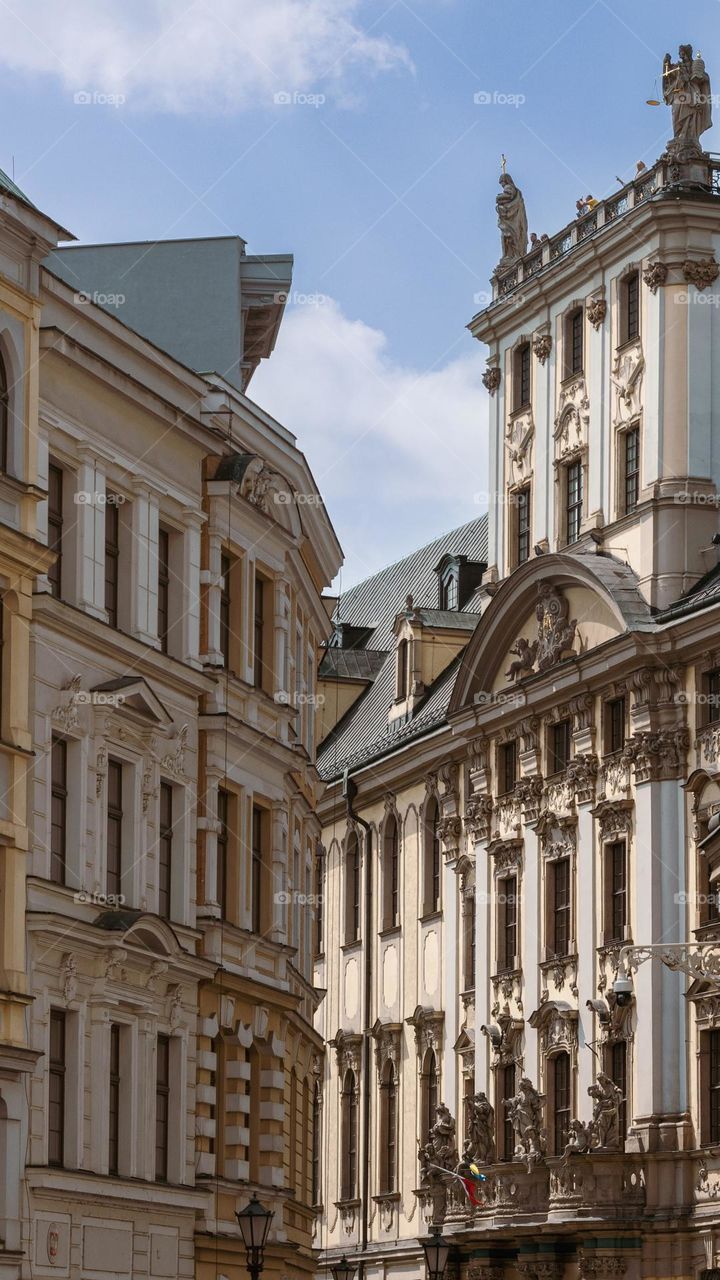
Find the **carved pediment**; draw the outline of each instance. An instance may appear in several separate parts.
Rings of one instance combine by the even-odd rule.
[[[578,377],[561,388],[554,430],[556,460],[562,460],[586,447],[588,440],[589,412],[589,401],[584,377]]]

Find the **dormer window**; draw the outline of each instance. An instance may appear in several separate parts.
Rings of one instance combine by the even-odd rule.
[[[441,584],[441,608],[452,611],[457,610],[459,594],[458,587],[458,579],[456,573],[450,573]]]
[[[438,585],[438,609],[454,612],[463,609],[481,582],[486,565],[482,562],[469,559],[467,555],[446,553],[435,568]]]
[[[397,672],[396,695],[397,700],[403,700],[407,697],[409,664],[409,643],[407,639],[402,639],[399,643],[397,649]]]

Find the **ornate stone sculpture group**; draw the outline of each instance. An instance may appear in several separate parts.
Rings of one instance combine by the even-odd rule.
[[[543,1123],[543,1109],[544,1095],[539,1094],[528,1077],[523,1076],[519,1083],[517,1092],[512,1098],[506,1099],[505,1105],[512,1128],[515,1140],[514,1157],[525,1161],[529,1171],[532,1166],[543,1158],[545,1150],[545,1129]]]
[[[568,603],[559,590],[548,582],[540,582],[538,589],[538,601],[536,606],[537,630],[537,639],[531,642],[520,636],[510,652],[517,655],[517,660],[512,663],[505,674],[510,680],[517,681],[534,670],[543,671],[550,668],[572,653],[576,634],[577,620],[569,618]]]

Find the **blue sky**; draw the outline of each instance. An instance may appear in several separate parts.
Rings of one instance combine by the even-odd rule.
[[[275,354],[252,382],[251,394],[292,429],[307,453],[346,552],[345,586],[482,509],[486,482],[486,400],[480,381],[485,356],[464,330],[499,254],[494,207],[501,151],[525,196],[531,230],[552,233],[571,219],[580,194],[606,195],[633,172],[638,159],[653,163],[670,134],[669,111],[644,105],[656,95],[663,53],[689,41],[701,50],[720,93],[720,3],[696,0],[684,18],[675,0],[551,0],[541,5],[520,0],[161,0],[2,0],[1,163],[37,203],[85,241],[239,233],[251,252],[294,252],[294,291]],[[720,151],[717,126],[704,144]],[[477,92],[492,96],[489,105],[473,101]]]

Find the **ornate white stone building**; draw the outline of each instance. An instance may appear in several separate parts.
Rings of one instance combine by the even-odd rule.
[[[507,254],[523,216],[510,220],[491,303],[469,326],[489,350],[491,508],[484,547],[482,522],[453,534],[359,586],[337,605],[335,639],[320,668],[329,714],[319,762],[329,785],[322,803],[325,892],[324,949],[315,971],[327,994],[319,1016],[326,1040],[322,1187],[326,1259],[348,1253],[366,1280],[394,1280],[421,1274],[420,1236],[439,1221],[464,1279],[613,1276],[662,1280],[720,1275],[720,1023],[718,878],[720,874],[720,363],[720,169],[710,157],[676,139],[658,163],[553,237]],[[472,1206],[454,1173],[464,1153],[484,1174]],[[508,175],[503,175],[503,200],[523,200]]]

